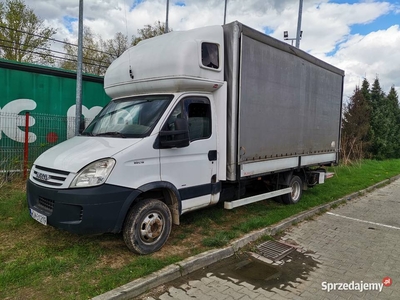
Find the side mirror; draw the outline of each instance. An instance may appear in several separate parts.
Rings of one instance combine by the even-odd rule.
[[[188,147],[190,143],[188,125],[188,121],[182,118],[178,118],[175,122],[175,130],[167,131],[160,131],[159,136],[159,146],[161,149],[178,148]]]

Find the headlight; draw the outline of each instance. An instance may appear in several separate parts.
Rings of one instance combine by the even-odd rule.
[[[106,180],[110,174],[115,164],[115,160],[110,158],[106,159],[102,159],[92,163],[88,165],[79,172],[75,177],[69,187],[86,187],[97,186],[103,184]]]

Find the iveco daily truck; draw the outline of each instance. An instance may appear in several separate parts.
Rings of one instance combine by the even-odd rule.
[[[340,135],[342,95],[344,72],[337,68],[287,44],[265,35],[238,22],[234,22],[227,25],[173,32],[143,41],[128,50],[111,64],[105,75],[105,90],[112,100],[82,133],[46,151],[34,162],[27,185],[27,197],[31,216],[40,223],[76,233],[89,234],[122,231],[128,249],[140,254],[147,254],[158,250],[165,244],[173,224],[179,224],[181,214],[222,202],[227,209],[278,196],[286,203],[298,203],[305,188],[324,182],[327,175],[320,166],[338,163]],[[266,185],[258,194],[250,196],[245,192],[250,186]]]

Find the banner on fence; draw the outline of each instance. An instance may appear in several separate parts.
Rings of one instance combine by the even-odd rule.
[[[26,112],[30,113],[29,120],[29,127],[28,142],[32,148],[36,148],[43,151],[55,144],[73,136],[75,131],[76,73],[60,69],[8,61],[0,59],[0,85],[2,89],[0,96],[0,171],[5,164],[15,160],[19,161],[25,138]],[[84,75],[82,85],[82,113],[87,125],[111,99],[103,91],[103,77],[88,75]],[[30,151],[30,157],[34,156],[35,151]]]
[[[0,60],[0,86],[2,86],[2,93],[0,93],[0,112],[3,115],[0,122],[0,146],[1,144],[1,139],[7,138],[17,142],[23,142],[24,131],[20,128],[25,125],[23,116],[26,111],[31,112],[30,127],[31,131],[29,141],[31,143],[39,142],[42,143],[47,141],[39,140],[35,129],[39,126],[34,118],[34,114],[42,114],[62,116],[68,117],[66,127],[68,137],[72,137],[74,130],[74,124],[76,93],[76,73],[60,69]],[[84,75],[82,86],[82,113],[85,118],[92,119],[96,116],[103,106],[109,102],[110,98],[105,94],[103,86],[103,78],[98,76]],[[48,129],[50,136],[58,135],[50,122],[47,122]],[[15,114],[21,116],[15,118],[3,117],[8,114]]]

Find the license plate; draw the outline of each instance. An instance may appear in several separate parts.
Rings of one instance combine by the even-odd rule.
[[[32,209],[30,209],[30,213],[31,217],[40,223],[44,225],[47,225],[47,216],[44,215]]]

